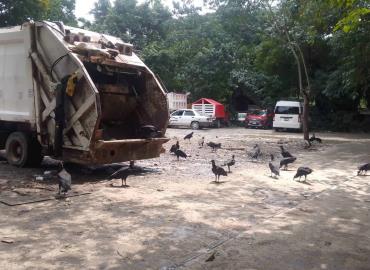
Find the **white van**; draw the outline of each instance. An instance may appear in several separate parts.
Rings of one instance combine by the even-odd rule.
[[[303,111],[303,107],[301,102],[295,101],[278,101],[275,106],[273,124],[273,128],[277,131],[281,129],[292,129],[301,130],[302,128],[302,123],[301,118]]]

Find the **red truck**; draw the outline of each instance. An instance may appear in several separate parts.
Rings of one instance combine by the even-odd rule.
[[[192,103],[192,109],[195,110],[201,114],[208,116],[212,118],[213,118],[213,125],[217,127],[221,127],[222,124],[226,124],[228,119],[227,114],[225,111],[225,106],[222,104],[212,99],[206,98],[202,98]]]

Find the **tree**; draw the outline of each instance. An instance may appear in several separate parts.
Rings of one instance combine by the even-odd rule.
[[[295,4],[294,1],[290,2],[290,1],[283,2],[280,8],[280,12],[274,12],[270,2],[268,0],[264,2],[270,13],[275,31],[280,32],[282,36],[285,41],[287,46],[292,53],[297,67],[298,81],[299,91],[303,97],[303,110],[302,121],[304,140],[309,140],[309,108],[311,89],[311,83],[305,56],[304,55],[302,50],[301,45],[298,40],[298,36],[303,32],[300,26],[297,22],[299,22],[298,20],[294,20],[293,15],[291,12],[291,3]]]
[[[74,14],[75,4],[75,0],[0,0],[0,27],[20,25],[21,24],[28,20],[39,20],[62,21],[67,24],[76,25],[76,19]]]
[[[90,13],[94,16],[94,21],[93,26],[94,30],[99,31],[103,31],[108,27],[105,25],[105,21],[107,17],[111,11],[112,6],[110,0],[99,0],[94,4],[94,8],[93,8]],[[87,22],[84,22],[85,26]]]
[[[167,8],[163,6],[159,0],[149,1],[140,4],[135,0],[116,0],[113,6],[110,6],[110,2],[107,0],[100,0],[91,12],[93,14],[96,21],[92,28],[95,30],[111,34],[122,38],[124,41],[134,43],[137,49],[141,50],[150,42],[164,38],[166,23],[171,18],[171,14]]]
[[[77,24],[76,18],[74,13],[75,7],[75,0],[48,0],[49,4],[46,13],[43,17],[48,20],[53,21],[61,21],[65,24],[69,25],[76,26]]]
[[[47,0],[0,0],[0,27],[8,26],[12,26],[19,25],[26,21],[30,19],[37,20],[42,19],[47,10],[49,5],[49,1]]]

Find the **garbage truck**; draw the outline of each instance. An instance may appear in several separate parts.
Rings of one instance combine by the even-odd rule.
[[[133,46],[116,37],[67,26],[60,22],[51,22],[45,21],[37,22],[29,21],[20,26],[0,29],[0,149],[5,149],[6,158],[10,164],[20,167],[39,165],[46,155],[63,161],[89,165],[105,164],[158,157],[163,149],[162,145],[169,140],[165,136],[169,115],[167,100],[163,86],[155,75],[133,51]]]

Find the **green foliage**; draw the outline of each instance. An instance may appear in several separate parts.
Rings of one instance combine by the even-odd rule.
[[[337,30],[341,29],[345,32],[347,33],[357,28],[361,22],[362,18],[366,17],[365,16],[370,14],[370,9],[366,8],[360,8],[352,10],[348,14],[348,15],[340,20],[335,27],[334,30]]]
[[[77,25],[76,18],[74,13],[75,7],[75,0],[47,0],[49,3],[46,14],[44,15],[44,19],[52,21],[61,21],[66,24],[68,25],[75,26]]]
[[[98,0],[91,12],[96,20],[89,22],[80,17],[79,21],[86,28],[121,37],[124,41],[133,43],[137,52],[149,66],[162,80],[169,91],[190,92],[192,100],[202,97],[214,98],[230,106],[230,111],[234,110],[232,101],[236,93],[241,93],[263,106],[271,106],[278,100],[288,98],[301,99],[298,84],[297,65],[290,46],[299,46],[307,65],[308,75],[311,82],[311,98],[313,125],[317,128],[325,127],[344,130],[347,126],[355,129],[360,126],[352,122],[364,123],[358,116],[358,110],[370,105],[370,67],[369,63],[370,45],[369,0],[279,0],[209,0],[205,1],[215,11],[204,15],[200,9],[193,6],[191,1],[176,1],[171,11],[158,0],[149,0],[145,2],[134,0]],[[75,25],[74,8],[74,0],[0,0],[0,26],[20,24],[27,18],[61,20]],[[284,33],[288,33],[291,39],[289,44]],[[267,4],[272,4],[270,10]]]
[[[39,20],[62,21],[67,24],[74,25],[76,24],[76,21],[74,13],[75,5],[75,0],[0,0],[0,27],[20,25],[21,24],[28,20]]]
[[[368,1],[354,0],[329,0],[330,5],[335,8],[339,8],[343,16],[339,19],[334,28],[334,31],[342,30],[346,33],[357,29],[360,25],[364,24],[369,23],[370,5]]]
[[[0,0],[0,27],[9,26],[13,26],[21,24],[28,19],[32,19],[36,20],[41,19],[46,12],[49,5],[49,1],[33,0]]]
[[[96,22],[92,27],[93,30],[103,32],[120,37],[127,42],[135,44],[137,49],[142,49],[149,43],[162,39],[166,32],[166,22],[171,18],[171,14],[168,9],[163,6],[159,0],[147,1],[139,5],[136,0],[116,0],[112,7],[109,0],[100,0],[95,4],[95,8],[91,12],[94,16]]]

